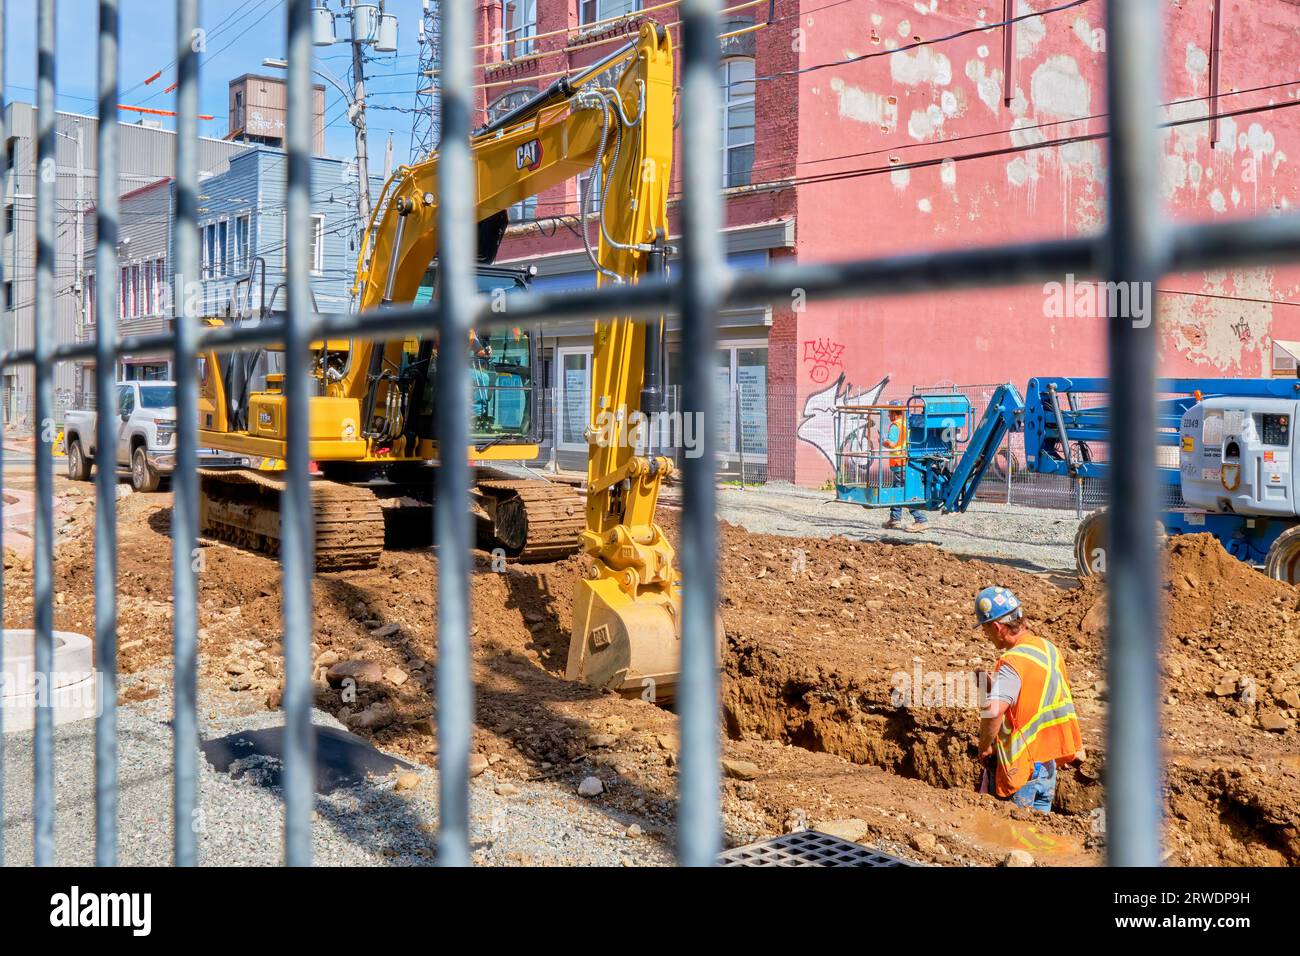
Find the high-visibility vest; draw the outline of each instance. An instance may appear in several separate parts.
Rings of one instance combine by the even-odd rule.
[[[906,449],[908,438],[906,418],[901,416],[897,423],[891,423],[884,441],[884,446],[889,450]],[[897,458],[891,457],[888,462],[890,468],[903,467],[906,463],[906,458]]]
[[[1020,695],[1005,713],[996,742],[998,796],[1008,797],[1025,785],[1032,776],[1034,764],[1071,757],[1082,750],[1082,739],[1065,667],[1059,651],[1049,640],[1030,635],[1002,654],[997,665],[1007,664],[1015,670],[1021,681]]]

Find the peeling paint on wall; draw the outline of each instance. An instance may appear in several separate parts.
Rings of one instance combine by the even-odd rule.
[[[1003,83],[1002,71],[994,68],[991,73],[986,73],[985,65],[982,60],[969,60],[965,67],[966,76],[974,83],[978,97],[995,115],[999,112]]]
[[[1016,55],[1018,59],[1024,59],[1032,55],[1046,35],[1046,26],[1042,17],[1033,17],[1020,21],[1016,24],[1015,37]],[[1034,12],[1034,8],[1025,0],[1018,0],[1016,7],[1016,12],[1018,16]]]
[[[1077,119],[1089,115],[1091,90],[1088,83],[1080,73],[1077,61],[1069,55],[1057,54],[1047,58],[1033,70],[1030,87],[1030,99],[1035,109],[1040,113],[1067,119]]]
[[[916,86],[926,84],[945,86],[950,84],[952,80],[951,64],[947,56],[942,53],[936,52],[930,47],[920,47],[914,53],[902,52],[890,57],[891,78],[894,82],[909,86]]]
[[[1168,348],[1201,365],[1211,366],[1220,371],[1244,375],[1260,375],[1267,368],[1273,320],[1273,306],[1265,302],[1240,301],[1244,299],[1268,299],[1274,297],[1272,269],[1261,267],[1252,269],[1207,272],[1201,290],[1205,295],[1164,294],[1160,300],[1160,326]]]
[[[841,118],[848,119],[878,127],[884,132],[891,132],[896,128],[898,120],[898,111],[895,97],[888,95],[871,92],[847,83],[839,77],[831,78],[830,86],[838,98],[838,113]]]
[[[1075,35],[1091,52],[1098,53],[1105,51],[1105,31],[1102,27],[1093,28],[1085,17],[1079,16],[1074,22],[1072,28]]]
[[[955,186],[957,181],[957,164],[952,158],[945,158],[940,165],[940,179],[943,184],[949,186]]]
[[[1209,58],[1207,53],[1194,42],[1189,41],[1186,48],[1185,65],[1186,71],[1192,77],[1194,93],[1201,93],[1200,80],[1208,73],[1209,65]]]

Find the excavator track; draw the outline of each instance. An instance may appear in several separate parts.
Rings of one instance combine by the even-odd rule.
[[[479,479],[476,486],[492,524],[494,538],[513,560],[527,562],[558,560],[579,551],[579,535],[585,526],[586,500],[568,485],[539,479]]]
[[[200,531],[206,535],[258,552],[276,556],[279,551],[281,497],[286,484],[284,478],[246,469],[200,469]],[[313,480],[311,486],[315,526],[315,565],[318,572],[376,567],[383,551],[385,523],[381,503],[369,489],[331,481]]]

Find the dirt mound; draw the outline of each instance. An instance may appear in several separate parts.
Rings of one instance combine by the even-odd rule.
[[[994,864],[1015,847],[1060,864],[1100,861],[1097,809],[1105,767],[1104,588],[1091,578],[1070,589],[1004,565],[961,559],[934,546],[751,535],[726,524],[719,526],[721,609],[727,634],[723,686],[726,755],[759,768],[727,777],[724,798],[729,837],[739,843],[795,824],[848,819],[873,843],[934,862]],[[1169,550],[1163,687],[1172,863],[1300,864],[1295,716],[1300,708],[1300,593],[1238,564],[1206,535],[1175,539]],[[670,829],[677,785],[675,716],[665,710],[570,684],[563,679],[575,585],[587,566],[584,558],[496,570],[479,554],[471,581],[472,652],[477,691],[475,749],[495,778],[552,778],[568,787],[590,773],[604,780],[606,805],[638,814],[650,835]],[[316,703],[387,748],[427,764],[437,762],[434,713],[437,561],[427,549],[385,553],[377,569],[321,575],[314,581]],[[990,667],[997,654],[971,626],[972,595],[993,582],[1012,588],[1025,604],[1034,628],[1057,643],[1066,658],[1091,758],[1062,776],[1058,816],[1033,817],[974,793],[973,737],[978,723],[972,673]],[[201,690],[255,708],[278,706],[281,675],[279,567],[272,560],[222,545],[202,547],[199,573]],[[168,662],[171,651],[169,496],[133,494],[119,503],[119,651],[124,671],[144,671]],[[56,570],[56,626],[89,633],[93,630],[93,515],[74,507],[60,526]],[[5,573],[6,623],[31,626],[30,566],[17,561]]]

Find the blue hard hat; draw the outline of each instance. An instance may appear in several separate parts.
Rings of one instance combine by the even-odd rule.
[[[977,622],[976,627],[1005,617],[1021,609],[1021,603],[1011,591],[999,586],[990,586],[980,591],[975,598],[975,614]]]

